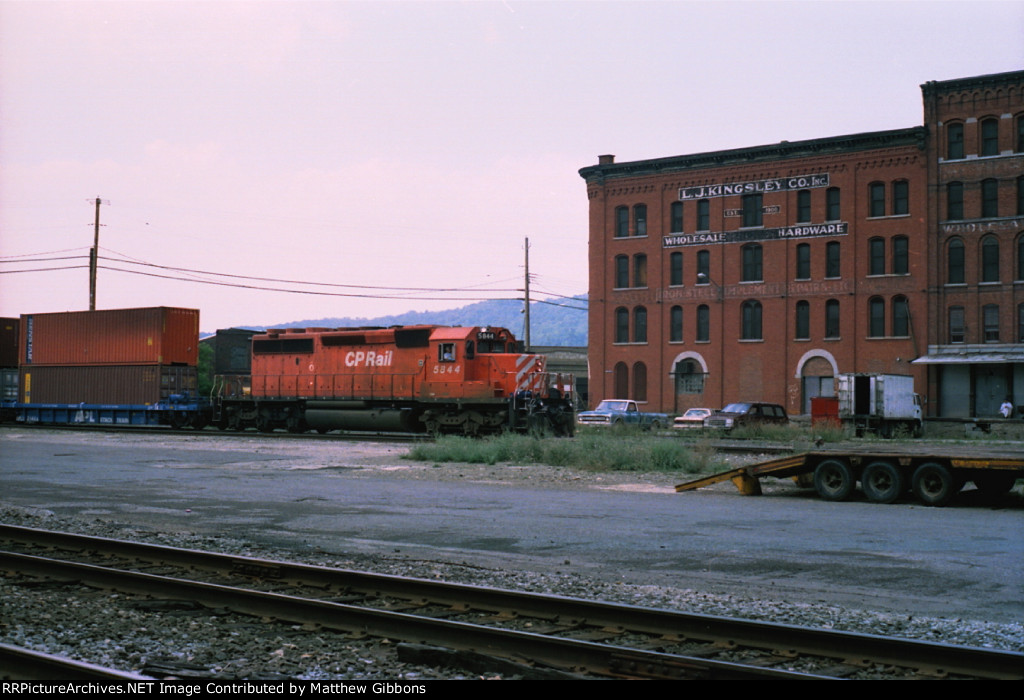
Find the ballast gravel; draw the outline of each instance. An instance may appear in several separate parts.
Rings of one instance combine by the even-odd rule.
[[[233,613],[182,607],[122,594],[34,580],[0,577],[0,642],[113,668],[162,678],[252,680],[292,679],[413,682],[434,679],[516,679],[524,676],[505,667],[466,663],[450,668],[423,663],[407,655],[407,646],[396,642],[354,639],[342,633],[262,620]],[[148,531],[113,521],[67,518],[42,510],[0,504],[1,523],[248,556],[550,594],[707,614],[984,648],[1024,651],[1024,623],[1010,624],[973,620],[901,615],[811,603],[798,603],[659,586],[632,585],[587,579],[573,573],[515,571],[446,562],[403,559],[398,553],[389,557],[285,551],[230,537]],[[430,465],[427,469],[404,469],[394,447],[368,447],[361,464],[379,461],[380,469],[396,464],[396,478],[508,481],[523,478],[561,482],[584,481],[608,488],[646,488],[665,479],[653,476],[575,472],[571,470],[518,470],[503,466]],[[731,458],[736,464],[765,458],[761,455]]]
[[[165,605],[133,596],[54,583],[0,578],[1,609],[0,642],[113,668],[164,678],[342,680],[516,679],[515,672],[429,666],[403,660],[403,645],[389,641],[352,640],[345,634],[276,622],[267,622],[237,614]],[[530,591],[689,612],[770,621],[782,624],[850,631],[958,645],[1024,651],[1024,624],[999,624],[974,620],[913,617],[823,605],[791,603],[654,586],[639,586],[590,581],[572,575],[492,570],[434,562],[325,557],[264,549],[231,538],[146,532],[110,523],[59,518],[46,511],[0,506],[0,521],[11,524],[249,556],[305,562],[318,565]]]

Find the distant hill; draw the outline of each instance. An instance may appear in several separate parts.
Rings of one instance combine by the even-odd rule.
[[[250,329],[323,327],[334,328],[357,326],[381,326],[429,324],[456,326],[489,325],[508,328],[520,339],[524,338],[525,317],[521,301],[484,301],[454,309],[438,311],[411,311],[402,314],[372,318],[325,318],[298,320],[266,325],[256,324],[239,326]],[[555,302],[531,302],[531,346],[587,346],[587,296],[580,296]]]

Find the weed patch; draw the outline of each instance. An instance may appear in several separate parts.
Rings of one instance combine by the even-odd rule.
[[[642,434],[629,434],[593,431],[572,438],[542,438],[526,435],[505,434],[481,439],[446,435],[432,443],[414,446],[406,455],[408,459],[431,462],[477,463],[491,465],[499,463],[540,464],[571,467],[597,471],[670,471],[690,473],[702,473],[725,468],[726,464],[706,440],[697,443]]]

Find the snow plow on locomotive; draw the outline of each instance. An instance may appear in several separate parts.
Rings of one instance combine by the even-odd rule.
[[[545,356],[526,353],[508,329],[488,327],[451,327],[423,325],[385,328],[301,329],[272,330],[252,336],[251,374],[218,376],[215,381],[212,422],[225,429],[255,428],[266,431],[282,428],[293,432],[343,430],[446,433],[478,435],[510,430],[572,435],[575,421],[573,376],[545,371]]]

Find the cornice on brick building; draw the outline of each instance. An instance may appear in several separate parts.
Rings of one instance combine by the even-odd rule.
[[[927,131],[923,126],[902,129],[872,132],[791,142],[785,141],[775,144],[621,163],[615,164],[613,156],[601,156],[599,164],[582,168],[578,173],[589,183],[610,179],[667,173],[705,168],[715,168],[732,165],[746,165],[759,162],[775,162],[782,160],[910,145],[924,150]]]

